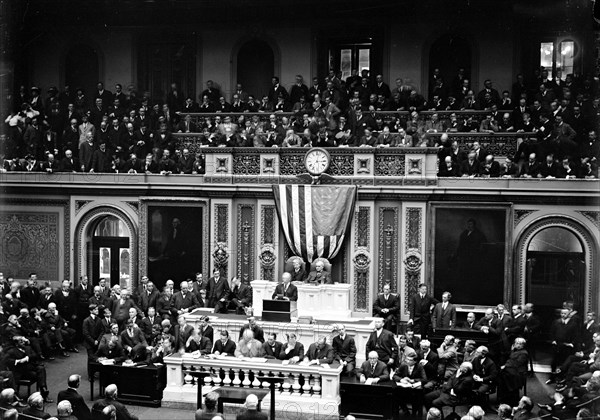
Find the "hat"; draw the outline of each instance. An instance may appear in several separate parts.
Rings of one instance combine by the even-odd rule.
[[[33,86],[29,89],[32,91],[36,91],[40,92],[40,88],[36,86]]]

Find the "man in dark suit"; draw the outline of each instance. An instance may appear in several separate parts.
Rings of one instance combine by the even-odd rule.
[[[156,311],[155,307],[151,306],[147,308],[147,316],[143,318],[140,322],[140,327],[147,341],[150,343],[150,339],[152,335],[152,330],[154,325],[161,325],[162,318],[156,315]]]
[[[354,338],[349,336],[346,332],[344,324],[338,324],[334,326],[333,333],[336,334],[332,341],[332,346],[337,359],[338,359],[344,368],[343,372],[349,375],[353,375],[356,363],[356,355],[357,351]]]
[[[94,411],[100,411],[104,408],[110,405],[114,406],[116,410],[117,414],[116,418],[119,420],[138,420],[138,417],[129,413],[129,412],[125,405],[118,401],[117,402],[118,389],[115,384],[111,384],[106,387],[104,394],[105,398],[104,399],[96,402],[92,407]]]
[[[175,309],[178,315],[188,313],[192,311],[199,306],[199,304],[194,294],[189,290],[189,286],[187,281],[180,282],[180,291],[174,294],[173,297],[172,307]]]
[[[496,386],[496,382],[498,374],[498,368],[492,359],[488,355],[488,348],[484,346],[481,346],[476,349],[476,357],[472,360],[473,369],[474,390],[480,401],[480,405],[486,406],[486,395],[494,390]]]
[[[422,387],[427,381],[427,377],[423,367],[417,363],[417,356],[414,354],[406,357],[405,361],[397,368],[393,376],[393,381],[405,385],[412,385],[416,383],[420,383]],[[418,416],[422,411],[422,400],[423,392],[419,389],[406,389],[406,398],[403,398],[400,406],[404,413],[408,415],[409,411],[405,401],[410,401],[411,403],[413,416]]]
[[[297,363],[302,361],[304,357],[304,348],[303,344],[297,341],[297,337],[295,333],[288,333],[287,336],[287,342],[282,347],[280,354],[279,359],[284,360],[289,360],[289,363]]]
[[[501,354],[503,349],[503,344],[501,334],[501,330],[498,319],[494,315],[493,308],[488,308],[485,313],[484,317],[479,320],[477,324],[478,329],[489,336],[488,341],[489,345],[490,355],[495,362],[499,363]]]
[[[445,291],[442,296],[442,302],[437,303],[434,309],[432,317],[433,319],[433,328],[452,328],[456,327],[456,310],[453,304],[450,302],[451,296],[450,292]]]
[[[146,285],[146,290],[140,292],[138,299],[138,305],[144,314],[147,314],[150,307],[156,307],[158,299],[159,299],[160,295],[155,288],[154,283],[149,281]]]
[[[385,319],[384,328],[395,333],[397,328],[397,319],[399,315],[400,307],[399,297],[390,293],[390,285],[386,283],[383,287],[383,293],[379,294],[373,305],[373,315]]]
[[[306,280],[307,283],[326,284],[333,284],[333,281],[329,272],[324,271],[324,263],[321,261],[317,261],[315,264],[315,271],[311,271],[307,277]]]
[[[397,355],[397,346],[394,338],[394,334],[383,328],[384,322],[383,318],[376,318],[374,322],[375,330],[370,335],[366,345],[366,352],[376,351],[378,355],[379,360],[391,366],[393,365]]]
[[[142,361],[146,359],[146,354],[148,345],[144,336],[140,328],[134,325],[133,320],[128,320],[125,329],[120,336],[123,347],[131,360],[135,362],[138,361]]]
[[[293,260],[292,265],[293,263],[293,269],[291,273],[293,282],[300,281],[305,281],[306,276],[306,272],[304,268],[302,266],[302,260],[298,257]]]
[[[73,415],[79,420],[87,420],[91,419],[91,413],[89,408],[86,404],[84,398],[77,391],[80,385],[81,379],[80,375],[74,374],[68,377],[68,388],[59,392],[58,394],[57,401],[62,401],[66,400],[70,402],[73,411]]]
[[[279,359],[282,347],[283,346],[281,342],[277,341],[277,333],[269,333],[267,337],[267,342],[263,343],[263,347],[264,357],[270,359]]]
[[[431,307],[438,303],[436,299],[427,294],[427,286],[422,282],[419,286],[418,292],[411,297],[410,302],[410,317],[408,324],[413,326],[414,334],[421,334],[421,338],[426,338],[431,324]]]
[[[207,285],[207,296],[209,307],[215,307],[215,313],[226,312],[227,304],[227,300],[230,294],[230,289],[226,279],[220,277],[220,270],[217,268],[213,268],[213,277],[210,278]]]
[[[470,311],[467,315],[467,317],[466,321],[461,324],[460,327],[464,329],[467,329],[478,330],[478,329],[476,321],[476,317],[474,313]]]
[[[189,338],[192,334],[194,330],[193,326],[187,323],[185,315],[179,315],[177,319],[178,325],[175,326],[175,351],[181,351],[181,348],[185,350],[187,342]],[[212,337],[211,342],[212,344]]]
[[[292,301],[298,301],[298,292],[296,287],[291,282],[292,277],[290,273],[286,272],[282,276],[282,282],[277,285],[271,299],[287,300]]]
[[[97,350],[100,338],[101,338],[103,331],[102,323],[98,316],[99,312],[98,306],[94,304],[89,304],[88,309],[90,315],[84,319],[82,326],[82,333],[84,341],[83,343],[88,355],[88,360],[92,359]]]
[[[316,342],[311,344],[306,352],[306,356],[309,361],[309,365],[316,364],[318,365],[323,364],[331,364],[335,359],[335,354],[333,349],[326,341],[326,336],[320,336]]]
[[[372,351],[368,352],[368,360],[363,363],[356,373],[357,376],[361,383],[365,383],[368,379],[372,383],[384,382],[389,380],[389,372],[387,364],[379,360],[377,351]]]
[[[30,309],[36,306],[40,296],[40,291],[36,285],[37,279],[37,273],[30,273],[27,281],[27,285],[20,292],[20,298],[21,302],[25,304]],[[1,297],[4,298],[4,295]]]
[[[254,338],[264,344],[264,332],[262,328],[256,322],[256,318],[252,316],[248,318],[248,323],[242,326],[239,333],[239,337],[243,337],[245,329],[251,329],[253,333]]]
[[[235,277],[232,280],[232,290],[229,299],[229,306],[235,309],[237,314],[242,314],[242,315],[246,313],[246,308],[252,306],[252,288],[246,284],[243,284],[239,278]]]
[[[472,372],[472,364],[469,362],[463,362],[460,366],[456,374],[449,378],[444,384],[440,390],[433,391],[425,395],[425,405],[427,408],[434,407],[441,409],[445,406],[457,403],[461,399],[471,394],[474,384]]]
[[[220,330],[220,339],[216,340],[213,348],[212,353],[218,355],[226,355],[233,356],[235,355],[236,343],[229,338],[229,334],[227,330]]]
[[[423,390],[432,390],[437,383],[438,377],[438,365],[439,357],[437,352],[431,350],[431,343],[426,339],[422,340],[421,339],[420,348],[417,352],[417,356],[420,364],[424,369],[428,380],[427,383],[423,384]]]

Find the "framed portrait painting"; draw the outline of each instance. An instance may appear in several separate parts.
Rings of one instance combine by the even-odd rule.
[[[430,203],[430,251],[429,278],[432,279],[434,295],[439,299],[444,291],[451,291],[453,303],[476,305],[494,305],[507,301],[510,296],[511,254],[510,250],[512,227],[510,222],[511,205],[486,204],[482,203],[473,204],[451,203]]]
[[[167,280],[172,279],[176,285],[188,278],[194,278],[197,272],[207,273],[208,267],[208,258],[210,251],[208,247],[208,213],[206,201],[171,200],[167,199],[148,199],[142,201],[141,211],[140,262],[140,277],[145,274],[161,289]]]

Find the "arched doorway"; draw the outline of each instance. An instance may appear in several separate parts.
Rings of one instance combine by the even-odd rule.
[[[100,78],[99,71],[99,62],[97,50],[86,44],[77,44],[70,48],[65,59],[65,84],[71,86],[71,92],[75,93],[77,88],[82,88],[88,97],[92,94]]]
[[[572,301],[575,307],[581,311],[584,306],[585,287],[584,283],[585,265],[585,256],[581,242],[572,232],[565,228],[556,226],[543,229],[534,236],[527,247],[527,287],[526,294],[529,301],[536,302],[537,312],[544,318],[542,311],[546,308],[550,311],[549,315],[565,301]]]
[[[91,227],[91,240],[88,246],[88,261],[91,261],[92,278],[95,285],[96,279],[105,278],[110,285],[118,284],[123,288],[129,288],[131,285],[131,266],[130,231],[126,224],[118,218],[112,215],[107,215],[98,219]]]
[[[470,44],[467,39],[457,35],[446,34],[437,39],[431,46],[429,56],[429,95],[433,90],[434,86],[432,77],[434,69],[438,68],[449,94],[452,89],[452,83],[460,68],[465,68],[465,77],[471,81],[471,75],[472,53]]]
[[[237,56],[237,82],[242,84],[245,91],[259,98],[263,95],[267,94],[271,86],[271,79],[274,74],[275,61],[273,49],[267,42],[259,39],[253,39],[243,44],[239,50]]]

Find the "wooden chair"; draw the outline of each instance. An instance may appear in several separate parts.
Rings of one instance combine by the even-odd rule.
[[[31,394],[31,387],[38,381],[31,379],[27,379],[23,378],[16,381],[16,394],[20,396],[20,390],[21,386],[23,386],[27,387],[27,393],[26,398],[28,398]]]

